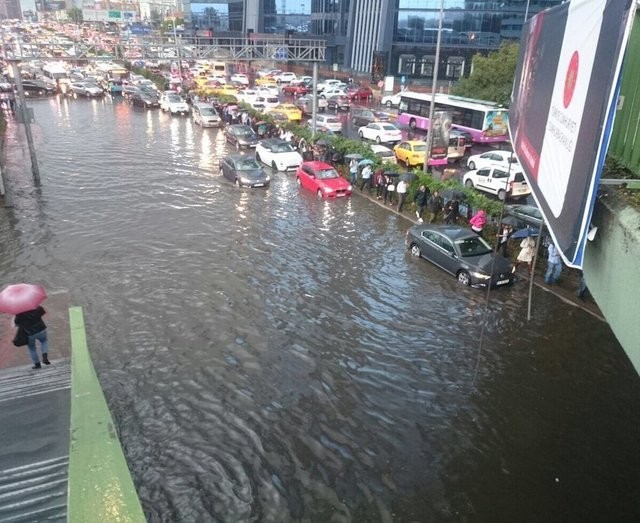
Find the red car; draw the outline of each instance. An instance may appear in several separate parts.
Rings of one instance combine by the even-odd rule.
[[[296,181],[299,186],[309,190],[315,192],[319,199],[326,198],[334,198],[350,196],[352,192],[352,186],[329,164],[318,161],[309,161],[301,164],[296,171]]]
[[[294,84],[296,85],[286,84],[282,89],[283,94],[287,95],[302,96],[308,94],[308,88],[303,84]]]
[[[346,93],[350,101],[359,100],[367,100],[373,96],[373,93],[370,87],[366,86],[361,86],[350,90]]]

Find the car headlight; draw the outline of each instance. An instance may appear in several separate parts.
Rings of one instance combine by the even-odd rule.
[[[240,179],[241,183],[246,184],[250,184],[253,182],[250,179],[241,177]]]
[[[482,280],[490,279],[490,275],[485,274],[480,272],[471,272],[471,275],[476,278]]]
[[[329,187],[324,187],[323,190],[325,193],[329,193],[332,192],[332,189]]]
[[[270,176],[267,176],[265,180],[266,182],[270,182]]]

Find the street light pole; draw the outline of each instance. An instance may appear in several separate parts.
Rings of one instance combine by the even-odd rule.
[[[444,0],[441,0],[440,12],[437,37],[435,60],[433,74],[432,91],[429,115],[429,125],[427,137],[427,146],[425,154],[425,160],[423,166],[423,170],[427,172],[432,147],[433,137],[432,126],[438,77],[440,51],[442,30],[444,14]],[[434,178],[439,180],[439,173]],[[438,173],[438,171],[434,169],[434,173]]]

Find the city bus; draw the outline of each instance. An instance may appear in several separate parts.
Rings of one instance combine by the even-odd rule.
[[[474,143],[496,143],[508,141],[508,110],[495,103],[436,93],[434,111],[446,111],[451,113],[452,128],[470,133]],[[422,93],[406,92],[401,94],[397,123],[406,125],[413,129],[429,130],[429,117],[432,95]]]

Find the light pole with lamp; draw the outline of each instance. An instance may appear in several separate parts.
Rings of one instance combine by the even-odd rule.
[[[429,126],[427,136],[427,146],[425,154],[425,160],[423,166],[423,170],[427,173],[432,148],[433,136],[433,119],[438,77],[440,51],[444,11],[444,0],[441,1],[436,47],[435,62],[433,72],[433,77],[431,99],[429,114]],[[438,173],[433,179],[440,179],[439,171],[434,170],[434,173]]]

